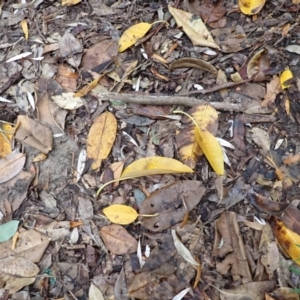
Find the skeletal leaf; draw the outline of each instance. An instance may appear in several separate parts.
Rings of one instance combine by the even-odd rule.
[[[135,221],[138,216],[138,214],[135,209],[127,205],[113,204],[104,209],[103,208],[103,212],[108,219],[113,223],[122,225],[126,225],[131,223]]]
[[[190,39],[193,45],[204,46],[220,49],[218,45],[214,41],[210,33],[203,22],[200,17],[184,11],[182,10],[176,9],[169,5],[168,7],[169,11],[174,18],[178,26],[183,28],[182,29]]]
[[[119,52],[123,52],[124,51],[133,45],[148,32],[152,25],[149,23],[141,22],[130,27],[124,32],[120,38],[119,43]]]
[[[90,129],[87,140],[87,157],[93,159],[94,161],[92,164],[92,169],[96,169],[100,167],[102,160],[106,158],[109,154],[115,140],[117,128],[117,122],[115,117],[111,112],[106,112],[102,114],[95,120]]]
[[[265,4],[265,0],[239,0],[238,2],[240,10],[245,14],[248,15],[252,15],[256,14],[262,9]]]
[[[120,178],[131,178],[143,176],[162,174],[186,173],[193,173],[193,170],[179,161],[171,158],[161,157],[149,157],[147,158],[143,158],[136,161],[129,165],[125,169],[122,173]]]

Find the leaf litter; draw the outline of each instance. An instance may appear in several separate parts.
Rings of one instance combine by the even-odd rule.
[[[299,90],[298,1],[285,1],[279,4],[272,1],[176,1],[172,3],[114,3],[91,0],[87,1],[64,1],[55,5],[40,1],[12,4],[3,2],[0,6],[1,45],[0,84],[0,154],[2,162],[0,188],[0,291],[1,297],[19,299],[19,293],[57,299],[71,295],[75,299],[242,299],[290,298],[299,287],[299,195]],[[174,115],[173,111],[181,111],[191,116],[196,124],[181,115]],[[224,153],[223,145],[231,146]]]

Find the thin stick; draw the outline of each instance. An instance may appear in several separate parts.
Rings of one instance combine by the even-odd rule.
[[[201,104],[210,104],[218,110],[231,111],[243,112],[248,108],[241,103],[216,102],[207,102],[203,100],[191,97],[184,97],[175,95],[171,96],[163,95],[157,95],[135,94],[124,94],[109,92],[97,94],[98,100],[110,100],[119,101],[127,103],[133,103],[143,105],[181,105],[191,107]]]

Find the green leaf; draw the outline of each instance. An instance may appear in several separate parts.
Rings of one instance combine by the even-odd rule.
[[[17,230],[18,229],[19,221],[13,220],[10,221],[4,224],[0,225],[0,242],[4,242],[9,240],[12,236],[13,237]]]

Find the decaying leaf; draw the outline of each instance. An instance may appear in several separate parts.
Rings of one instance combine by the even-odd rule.
[[[124,51],[133,45],[148,32],[152,25],[148,23],[142,22],[129,27],[126,31],[125,29],[125,31],[120,38],[119,43],[119,52],[123,52]]]
[[[175,224],[183,220],[187,209],[187,211],[191,211],[200,201],[206,190],[200,181],[189,180],[185,180],[170,185],[154,192],[141,203],[139,211],[140,214],[152,215],[157,213],[159,215],[157,216],[149,218],[140,216],[139,219],[142,225],[148,229],[155,232],[159,232],[169,228]],[[182,204],[185,200],[186,207]]]
[[[0,126],[0,158],[2,158],[11,153],[12,152],[12,148],[11,144],[13,135],[14,134],[14,130],[12,126],[9,124],[5,123]]]
[[[195,126],[190,119],[185,116],[181,119],[184,124],[184,128],[176,135],[176,142],[179,152],[180,157],[183,162],[193,169],[196,165],[199,158],[203,153],[200,148],[196,142],[195,131]],[[212,106],[208,105],[196,105],[186,113],[193,117],[193,118],[201,128],[205,128],[214,135],[218,132],[218,113]]]
[[[8,289],[10,294],[12,294],[16,292],[25,286],[29,285],[35,281],[36,276],[39,272],[39,268],[31,261],[23,257],[9,257],[0,260],[0,280],[1,284],[5,286],[5,289]]]
[[[70,110],[74,110],[84,105],[83,100],[78,96],[75,97],[75,95],[73,92],[69,92],[67,93],[63,93],[60,95],[56,95],[51,97],[58,106],[64,109]]]
[[[272,216],[269,220],[269,222],[272,228],[275,237],[282,250],[290,257],[299,265],[300,265],[300,246],[299,248],[300,242],[300,235],[294,232],[285,226],[284,223],[274,216]]]
[[[253,135],[252,136],[253,141],[262,149],[270,151],[270,140],[268,132],[260,128],[256,127],[254,128],[252,128],[251,131]]]
[[[187,173],[193,173],[193,170],[188,167],[177,160],[171,158],[161,157],[150,157],[146,158],[143,158],[136,161],[127,166],[122,173],[120,179],[125,178],[133,178],[137,177],[153,175],[162,174]]]
[[[92,165],[92,169],[96,169],[100,167],[102,160],[106,158],[109,154],[115,140],[117,128],[117,122],[115,116],[109,112],[105,112],[98,117],[94,122],[90,128],[87,140],[87,157],[93,159],[94,161]]]
[[[269,69],[270,67],[270,60],[268,56],[268,51],[267,53],[266,49],[261,49],[253,55],[253,56],[250,60],[247,65],[247,75],[249,79],[252,78],[256,81],[264,81],[266,78],[264,71]]]
[[[108,219],[113,223],[117,224],[126,225],[131,223],[135,221],[135,220],[138,216],[138,214],[135,209],[127,205],[113,204],[104,209],[103,208],[103,212]]]
[[[52,130],[38,122],[28,117],[29,116],[19,115],[17,119],[17,122],[15,134],[15,138],[21,142],[29,145],[46,154],[52,149],[53,145],[53,137]]]
[[[184,11],[174,8],[169,5],[168,8],[170,12],[174,18],[178,26],[181,27],[190,39],[193,45],[204,46],[220,49],[218,45],[214,41],[210,33],[207,29],[205,25],[202,21],[200,17]]]
[[[11,153],[4,158],[0,159],[0,183],[2,183],[8,181],[18,174],[22,169],[24,165],[26,160],[26,156],[24,154],[20,153]]]
[[[170,68],[171,70],[177,68],[195,68],[212,73],[213,74],[217,74],[218,70],[212,65],[210,63],[200,59],[192,58],[182,58],[175,60],[170,66]]]
[[[265,3],[265,0],[239,0],[238,2],[240,10],[245,14],[248,15],[253,15],[258,13],[263,7]]]
[[[114,225],[105,226],[101,227],[101,228],[99,232],[108,250],[112,252],[113,254],[122,255],[124,254],[136,252],[138,243],[136,239],[129,234],[126,229],[119,225],[112,224]]]
[[[271,104],[275,101],[277,94],[281,92],[281,90],[279,78],[278,76],[274,75],[270,83],[267,83],[267,91],[265,97],[264,95],[264,99],[261,104],[262,107],[267,106]]]

